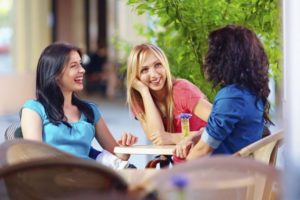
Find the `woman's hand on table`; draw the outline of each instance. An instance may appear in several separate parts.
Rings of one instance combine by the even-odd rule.
[[[118,144],[122,146],[130,146],[136,143],[137,143],[138,139],[139,138],[130,133],[124,132],[126,133],[123,133],[120,140],[118,140]]]
[[[176,137],[180,135],[178,134],[173,134],[162,132],[164,133],[153,133],[149,138],[150,141],[155,145],[168,145],[175,144],[173,140],[173,137]]]
[[[123,146],[131,146],[136,143],[137,143],[138,139],[137,137],[130,133],[124,132],[121,137],[121,139],[117,141],[118,145]],[[120,159],[124,160],[128,160],[130,156],[129,154],[116,154]]]
[[[189,136],[184,138],[179,142],[177,143],[175,148],[173,152],[173,156],[174,155],[180,158],[186,158],[189,154],[190,151],[194,146],[200,139],[203,131],[204,130],[203,128],[199,130],[199,131],[191,133],[190,134]]]
[[[194,145],[192,138],[193,137],[190,137],[186,138],[178,143],[173,151],[173,155],[177,157],[182,158],[182,159],[187,157],[189,153],[190,150]]]
[[[184,136],[183,138],[183,134],[177,133],[162,132],[152,133],[152,135],[150,135],[148,139],[154,144],[157,145],[172,145],[181,143],[182,144],[186,141],[190,140],[194,143],[196,143],[200,138],[202,133],[202,129],[200,130],[191,132],[189,136],[185,138]]]

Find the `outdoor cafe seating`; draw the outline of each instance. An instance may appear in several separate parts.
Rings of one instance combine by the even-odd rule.
[[[217,156],[201,158],[196,160],[177,165],[170,168],[157,170],[153,169],[131,169],[116,171],[109,169],[94,161],[82,160],[66,153],[60,151],[46,144],[28,140],[17,139],[4,142],[0,146],[1,157],[0,176],[0,195],[1,199],[49,199],[53,198],[68,199],[70,198],[75,199],[81,198],[96,199],[97,197],[107,199],[118,199],[121,195],[123,199],[178,199],[180,195],[187,199],[203,199],[207,200],[224,199],[234,199],[257,200],[278,199],[280,195],[280,172],[275,167],[252,159],[229,156]]]
[[[282,130],[246,147],[232,156],[215,156],[202,158],[163,169],[129,169],[114,171],[92,160],[82,160],[43,143],[28,140],[11,138],[0,145],[0,199],[49,199],[53,198],[68,199],[96,199],[100,197],[107,199],[119,199],[120,195],[124,199],[177,199],[181,198],[188,199],[203,199],[207,200],[222,199],[263,200],[280,199],[281,191],[280,171],[273,166],[274,162],[272,155],[277,152],[278,146],[283,137]],[[127,148],[121,147],[114,150],[134,154],[138,151],[147,154],[161,154],[172,155],[172,146],[158,147],[146,145]],[[267,151],[262,149],[267,146]],[[265,159],[258,161],[261,157]]]
[[[108,199],[115,199],[120,196],[124,199],[134,199],[133,195],[129,197],[127,191],[128,186],[122,177],[112,170],[93,161],[83,160],[63,152],[43,143],[34,141],[19,139],[15,139],[4,142],[0,146],[0,151],[1,155],[0,162],[0,199],[10,199],[14,200],[33,199],[80,199],[84,198],[91,199],[97,199],[101,198]]]

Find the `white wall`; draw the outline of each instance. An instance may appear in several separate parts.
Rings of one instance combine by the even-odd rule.
[[[34,98],[35,94],[34,95],[35,89],[35,73],[33,72],[24,72],[22,73],[2,75],[0,73],[0,95],[1,93],[0,102],[0,115],[5,114],[18,112],[20,108],[24,103],[27,99]]]
[[[300,76],[300,22],[300,0],[287,0],[283,1],[284,43],[284,92],[283,101],[284,123],[284,128],[286,135],[286,156],[285,168],[287,173],[283,173],[285,176],[285,199],[292,200],[299,200],[300,198],[299,188],[300,176],[300,128],[299,124],[300,118],[300,88],[298,84]]]
[[[124,52],[115,49],[114,44],[111,43],[111,40],[115,37],[122,41],[126,41],[129,44],[134,45],[139,44],[145,42],[145,38],[138,35],[135,29],[136,24],[146,25],[147,21],[147,15],[137,15],[135,11],[132,6],[127,5],[126,1],[122,0],[109,0],[107,7],[108,12],[107,13],[107,34],[109,38],[110,42],[109,51],[110,59],[112,60],[120,58],[122,59],[127,58],[128,55],[124,54]]]

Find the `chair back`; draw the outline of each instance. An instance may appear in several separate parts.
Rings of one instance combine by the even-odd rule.
[[[277,132],[263,138],[243,148],[234,154],[234,156],[241,157],[250,157],[254,159],[274,166],[276,165],[276,161],[278,149],[280,144],[283,139],[283,132],[282,130]]]
[[[118,174],[106,167],[91,160],[84,160],[63,152],[44,143],[21,139],[17,139],[4,142],[0,146],[0,199],[80,199],[84,198],[91,199],[95,199],[101,197],[113,198],[121,192],[125,198],[127,191],[127,184]]]
[[[227,156],[213,156],[209,157],[201,158],[177,165],[170,169],[164,169],[143,183],[144,188],[149,191],[153,191],[158,194],[158,199],[165,199],[213,200],[227,199],[234,200],[269,200],[278,195],[280,186],[279,171],[274,167],[251,159]]]
[[[0,168],[10,165],[37,160],[44,159],[54,159],[58,160],[71,159],[78,159],[78,158],[72,155],[65,152],[59,150],[45,143],[39,142],[37,141],[21,139],[20,138],[18,139],[8,140],[1,144],[0,147]]]
[[[6,129],[4,137],[5,137],[5,140],[11,140],[17,138],[23,138],[21,129],[20,122],[15,122],[13,123]]]
[[[73,159],[57,160],[47,158],[49,159],[43,159],[20,163],[5,167],[0,170],[0,186],[3,194],[0,193],[0,199],[4,199],[9,196],[12,199],[72,199],[78,195],[89,198],[91,193],[98,194],[98,198],[108,194],[107,193],[127,193],[127,185],[124,180],[111,170],[98,164],[78,159]]]

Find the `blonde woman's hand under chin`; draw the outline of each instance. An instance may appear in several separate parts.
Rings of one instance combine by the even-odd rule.
[[[142,91],[147,90],[149,90],[149,88],[143,83],[139,80],[137,79],[136,78],[133,82],[132,87],[140,93],[142,93]]]

